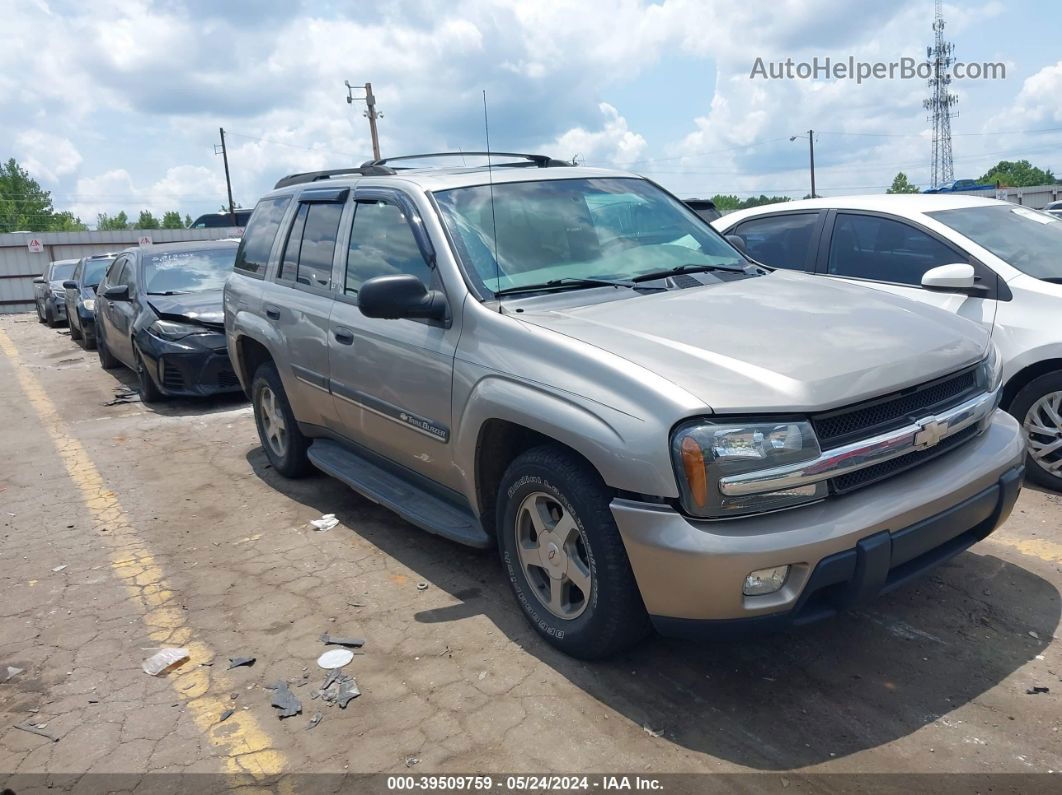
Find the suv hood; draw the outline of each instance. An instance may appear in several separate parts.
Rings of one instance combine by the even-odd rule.
[[[583,306],[536,311],[527,306],[520,319],[582,341],[628,359],[682,387],[717,412],[785,412],[825,410],[912,386],[972,364],[984,356],[990,336],[980,326],[933,307],[868,288],[788,271],[775,271],[770,275]]]
[[[159,316],[164,319],[213,327],[222,326],[224,321],[223,310],[223,294],[221,289],[172,295],[146,295],[147,301]]]

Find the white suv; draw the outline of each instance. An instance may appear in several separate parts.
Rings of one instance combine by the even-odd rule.
[[[913,194],[835,197],[767,205],[729,214],[712,223],[720,231],[738,238],[753,259],[773,267],[793,269],[865,285],[928,303],[981,323],[990,330],[1004,360],[1003,407],[1023,422],[1029,446],[1029,478],[1044,487],[1062,489],[1062,218],[1007,202],[961,195]]]

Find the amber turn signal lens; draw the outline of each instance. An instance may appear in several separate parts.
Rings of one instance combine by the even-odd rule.
[[[681,441],[681,455],[684,472],[691,496],[696,505],[703,508],[707,502],[707,480],[703,454],[700,444],[694,439],[688,436]]]

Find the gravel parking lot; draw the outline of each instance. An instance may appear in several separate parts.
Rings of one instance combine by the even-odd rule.
[[[918,584],[835,621],[794,634],[709,646],[657,639],[606,663],[586,664],[562,656],[537,638],[518,611],[495,558],[423,533],[322,474],[295,483],[274,475],[259,447],[250,408],[243,399],[106,404],[133,378],[128,370],[102,371],[96,357],[27,316],[4,316],[0,326],[0,773],[282,772],[745,772],[749,771],[1039,773],[1062,770],[1062,663],[1057,632],[1062,578],[1062,497],[1026,488],[1008,522],[992,536]],[[324,677],[316,662],[324,632],[365,637],[365,646],[348,667],[363,693],[343,710],[309,697]],[[168,676],[150,677],[140,664],[159,647],[184,645],[192,660]],[[280,721],[264,685],[290,680],[303,714]],[[341,524],[321,533],[308,524],[325,513],[335,513]],[[255,666],[227,670],[229,657],[254,656]],[[59,742],[14,727],[38,727]],[[319,726],[306,730],[315,711],[323,714]]]

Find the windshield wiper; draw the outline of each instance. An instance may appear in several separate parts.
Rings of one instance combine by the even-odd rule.
[[[169,296],[183,294],[185,294],[190,291],[172,290],[170,291],[164,291],[158,292],[148,291],[147,293],[148,295]]]
[[[633,280],[610,279],[593,277],[567,277],[528,285],[509,287],[494,291],[495,296],[506,295],[525,292],[533,292],[557,289],[576,289],[585,287],[608,286],[634,288]]]
[[[668,276],[686,273],[704,272],[716,270],[741,273],[745,272],[743,267],[739,266],[731,266],[715,264],[684,264],[672,268],[654,271],[633,277],[631,281],[636,283],[646,281],[663,278]]]

